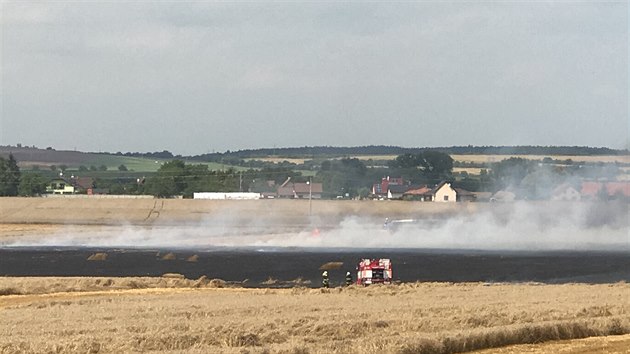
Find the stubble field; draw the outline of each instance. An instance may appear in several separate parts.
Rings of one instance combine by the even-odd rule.
[[[223,288],[220,281],[153,278],[33,278],[27,281],[19,278],[0,278],[0,287],[4,292],[22,294],[0,296],[0,310],[3,319],[0,326],[0,351],[4,353],[27,352],[139,352],[152,351],[182,353],[224,352],[229,353],[358,353],[376,352],[397,353],[452,353],[521,344],[599,336],[619,335],[630,332],[630,285],[623,283],[600,285],[571,284],[563,285],[545,285],[541,284],[419,283],[361,288],[355,286],[330,289],[257,289]],[[610,340],[619,349],[621,343],[630,344],[630,337],[602,337],[597,345]],[[48,294],[46,289],[65,291]],[[576,346],[580,342],[571,342],[565,345]]]

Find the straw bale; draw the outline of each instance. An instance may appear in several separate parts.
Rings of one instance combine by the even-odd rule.
[[[99,252],[91,255],[86,259],[89,261],[105,261],[107,258],[108,254],[103,252]]]
[[[176,260],[176,255],[174,253],[170,252],[161,257],[161,260]]]
[[[320,266],[319,270],[327,270],[325,271],[331,270],[335,270],[339,269],[343,266],[343,262],[328,262]]]

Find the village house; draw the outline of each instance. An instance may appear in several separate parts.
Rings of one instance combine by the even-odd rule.
[[[302,199],[322,199],[323,188],[322,183],[296,183],[288,182],[278,187],[277,192],[277,198]]]
[[[94,179],[90,177],[77,177],[71,176],[70,178],[66,178],[61,176],[50,181],[46,188],[46,193],[51,194],[74,194],[81,193],[94,194]]]
[[[401,199],[408,190],[414,188],[414,187],[407,185],[403,185],[393,184],[395,185],[390,185],[388,186],[387,195],[387,199]]]
[[[580,194],[582,199],[590,200],[605,199],[630,199],[630,182],[608,182],[604,183],[600,182],[587,181],[582,183]]]
[[[429,188],[428,186],[416,187],[411,188],[403,193],[403,199],[412,200],[442,202],[454,202],[475,201],[476,197],[474,193],[468,191],[461,188],[452,187],[450,182],[443,181],[433,188]]]
[[[404,186],[405,183],[402,177],[394,178],[388,176],[381,179],[380,183],[373,184],[372,189],[372,194],[374,198],[385,198],[392,199],[389,197],[390,193],[390,186]]]
[[[457,192],[451,187],[451,183],[443,181],[433,189],[433,202],[457,202]]]
[[[428,201],[432,201],[433,196],[432,193],[432,189],[425,185],[425,186],[418,187],[412,188],[406,191],[403,195],[403,199],[407,200]]]
[[[62,177],[58,177],[50,181],[46,188],[46,193],[53,194],[63,195],[64,194],[75,194],[75,187],[71,181],[66,179]]]

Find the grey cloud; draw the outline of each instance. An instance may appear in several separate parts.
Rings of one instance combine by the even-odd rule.
[[[179,153],[271,146],[395,144],[406,146],[484,144],[558,144],[624,147],[628,142],[627,3],[491,3],[323,4],[149,3],[3,3],[3,52],[2,56],[3,104],[0,144],[31,144],[88,150],[154,150],[167,148]],[[49,133],[54,127],[80,121],[100,130],[81,136]],[[441,125],[449,128],[446,133],[426,134],[426,130]],[[98,134],[116,134],[116,141]],[[139,130],[119,130],[128,124]],[[393,126],[384,132],[373,127]]]

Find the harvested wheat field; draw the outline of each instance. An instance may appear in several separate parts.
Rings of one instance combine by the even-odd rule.
[[[286,289],[257,289],[225,288],[225,283],[200,279],[196,281],[170,278],[0,278],[0,288],[5,295],[0,297],[0,351],[4,353],[25,352],[132,352],[157,351],[161,352],[302,353],[363,353],[370,352],[403,353],[450,353],[502,347],[498,354],[531,347],[509,346],[599,336],[611,336],[591,342],[592,348],[620,348],[618,343],[628,343],[628,336],[617,336],[630,333],[630,285],[625,283],[601,285],[570,284],[564,285],[459,283],[418,283],[389,286],[335,288],[330,290],[300,288]],[[544,344],[571,345],[578,349],[579,341]]]

